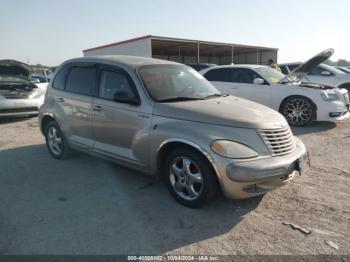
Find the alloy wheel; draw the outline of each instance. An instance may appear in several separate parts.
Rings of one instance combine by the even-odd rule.
[[[170,166],[169,175],[171,185],[175,192],[182,198],[186,200],[194,200],[198,198],[201,194],[203,189],[203,179],[202,174],[199,168],[196,163],[187,157],[176,157],[172,162]]]
[[[47,138],[50,149],[54,155],[59,156],[63,153],[63,142],[59,132],[56,127],[52,126],[51,126],[48,132],[48,136]]]
[[[283,114],[288,122],[290,124],[294,126],[302,126],[308,123],[311,119],[313,115],[313,109],[311,103],[306,100],[302,98],[293,98],[285,105],[283,110]]]

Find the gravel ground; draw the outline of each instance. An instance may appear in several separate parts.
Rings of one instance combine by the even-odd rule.
[[[294,133],[300,137],[307,146],[310,153],[312,167],[307,174],[298,177],[288,185],[258,198],[236,201],[228,200],[220,196],[211,205],[195,210],[184,207],[174,202],[162,184],[134,171],[81,154],[74,156],[70,159],[61,161],[53,159],[48,153],[42,136],[38,128],[37,118],[5,120],[0,121],[0,254],[165,254],[259,254],[277,254],[281,255],[294,254],[350,254],[350,120],[336,125],[331,123],[317,123],[305,128],[294,129]],[[282,223],[292,223],[312,231],[309,236]],[[339,247],[338,251],[328,245],[325,241],[331,241]]]

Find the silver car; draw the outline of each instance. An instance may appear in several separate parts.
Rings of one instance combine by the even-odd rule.
[[[29,115],[37,115],[42,104],[43,104],[47,85],[47,83],[33,83],[31,77],[31,68],[27,65],[18,61],[12,60],[0,60],[0,117],[24,116]]]
[[[277,112],[262,105],[243,99],[232,96],[223,95],[197,72],[188,66],[172,62],[147,58],[120,56],[99,56],[74,59],[65,62],[57,70],[55,77],[49,86],[44,104],[40,111],[41,130],[45,136],[48,149],[54,158],[60,159],[69,155],[72,148],[101,157],[140,171],[157,176],[164,180],[172,196],[181,204],[192,207],[200,206],[213,198],[220,188],[228,198],[246,198],[260,195],[289,182],[297,172],[303,172],[308,166],[308,155],[302,142],[293,135],[284,117]]]

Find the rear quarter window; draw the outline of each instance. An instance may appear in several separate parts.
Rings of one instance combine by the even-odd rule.
[[[53,88],[63,90],[65,87],[65,83],[68,72],[70,66],[69,65],[65,65],[57,72],[52,84],[52,86]]]

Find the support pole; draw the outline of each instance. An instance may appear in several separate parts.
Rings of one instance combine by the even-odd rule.
[[[200,45],[198,41],[197,46],[197,62],[199,65],[200,61]]]
[[[257,52],[256,63],[259,64],[259,49],[257,49]]]
[[[213,50],[213,63],[216,64],[216,56],[215,47]]]
[[[233,65],[234,61],[234,46],[231,46],[231,62]]]

